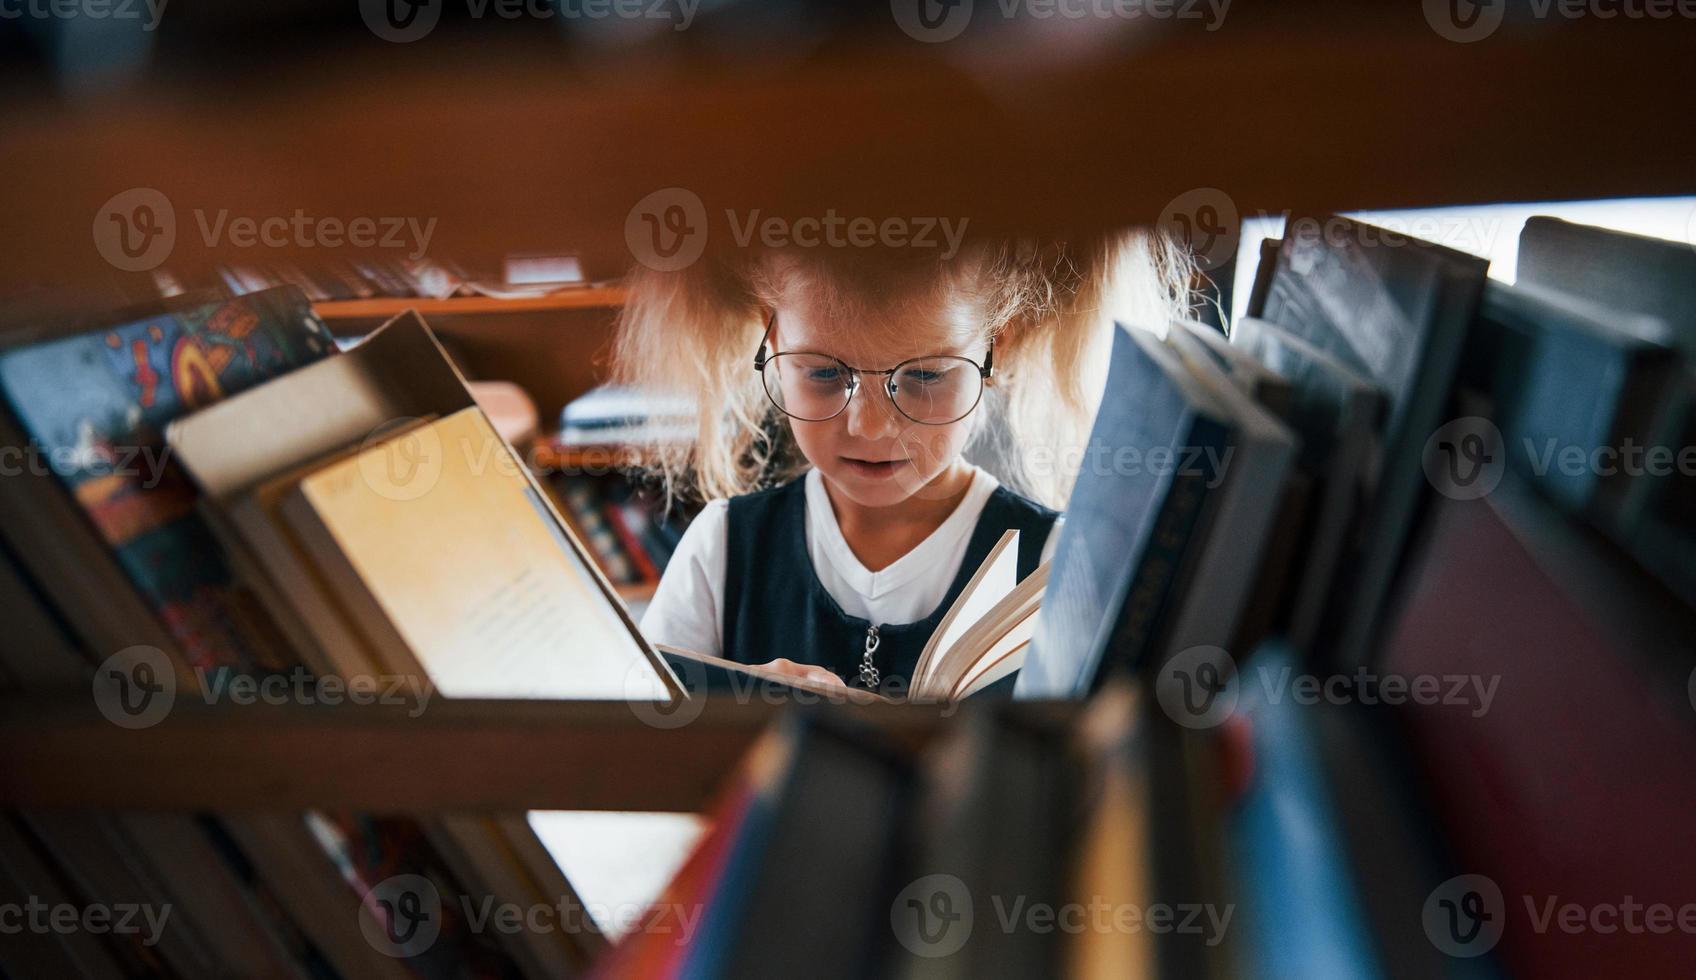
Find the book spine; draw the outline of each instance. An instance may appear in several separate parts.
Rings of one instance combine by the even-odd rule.
[[[1220,458],[1225,441],[1225,429],[1216,423],[1197,418],[1187,446],[1204,450],[1193,454],[1193,464],[1178,467],[1157,516],[1148,545],[1125,596],[1102,667],[1117,663],[1139,672],[1159,665],[1149,662],[1152,645],[1169,610],[1169,602],[1206,503],[1220,479],[1212,460]]]
[[[609,503],[603,508],[604,519],[617,536],[625,553],[630,559],[641,582],[658,582],[661,573],[646,550],[638,534],[639,524],[632,524],[633,517],[639,520],[640,514],[633,515],[628,505]]]
[[[610,580],[618,584],[632,584],[636,581],[630,563],[621,551],[617,537],[596,508],[591,490],[580,483],[569,483],[563,487],[563,497],[575,521],[581,528],[598,561]]]

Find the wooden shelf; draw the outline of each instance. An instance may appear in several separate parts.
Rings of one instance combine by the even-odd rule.
[[[755,698],[745,704],[714,698],[679,709],[700,712],[678,727],[658,728],[627,703],[431,699],[421,712],[405,705],[209,705],[180,695],[166,719],[151,728],[125,731],[101,717],[85,693],[56,700],[0,697],[0,796],[11,806],[230,810],[341,807],[379,812],[586,809],[697,812],[707,804],[724,777],[784,708]],[[833,708],[904,743],[921,744],[960,716],[939,707],[871,705]],[[1040,715],[1072,711],[1067,705],[1021,704],[1015,710]]]
[[[1688,78],[1696,21],[1511,16],[1489,39],[1464,45],[1438,36],[1417,4],[1288,3],[1232,6],[1221,29],[1141,19],[1083,37],[1025,39],[989,23],[948,44],[918,44],[882,15],[804,56],[714,60],[701,30],[663,40],[666,50],[620,52],[618,63],[575,64],[556,45],[507,43],[503,24],[441,32],[418,44],[388,45],[368,35],[335,45],[294,46],[242,74],[239,50],[223,51],[238,77],[212,84],[192,72],[76,99],[12,100],[0,110],[0,203],[15,234],[0,237],[0,279],[19,282],[112,272],[90,236],[91,222],[113,195],[138,186],[163,192],[177,217],[172,265],[321,258],[337,251],[314,243],[256,250],[202,234],[200,215],[400,218],[434,223],[429,250],[470,262],[538,242],[569,242],[586,256],[632,262],[626,235],[634,207],[654,192],[681,186],[703,203],[710,248],[737,248],[737,228],[770,217],[952,218],[973,234],[1064,233],[1152,222],[1183,192],[1218,187],[1242,215],[1291,208],[1355,209],[1687,193],[1695,191],[1696,89]]]
[[[622,287],[587,287],[540,296],[511,299],[479,296],[442,299],[385,297],[342,301],[314,302],[314,310],[326,320],[386,319],[414,309],[428,319],[450,316],[524,313],[590,309],[613,309],[623,305],[626,293]]]
[[[643,468],[652,462],[652,455],[645,447],[627,444],[599,444],[565,445],[539,438],[530,448],[529,454],[533,467],[541,471],[586,471],[597,473],[615,470]]]
[[[614,586],[615,590],[625,602],[643,602],[651,600],[656,592],[658,585],[657,581],[632,584],[618,584]]]

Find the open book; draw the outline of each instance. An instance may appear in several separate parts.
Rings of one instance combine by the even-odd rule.
[[[1048,579],[1048,562],[1044,562],[1022,581],[1017,579],[1018,530],[1009,530],[998,540],[939,623],[916,663],[905,699],[854,687],[846,690],[768,669],[664,645],[655,646],[691,691],[744,691],[759,682],[772,682],[823,695],[863,702],[953,703],[1013,675],[1022,665]]]

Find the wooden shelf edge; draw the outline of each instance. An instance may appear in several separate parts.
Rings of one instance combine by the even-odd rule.
[[[162,722],[144,729],[123,729],[102,717],[85,693],[78,699],[0,697],[0,796],[13,806],[226,811],[323,807],[385,812],[504,812],[538,809],[698,812],[708,806],[724,778],[786,706],[761,697],[691,701],[672,715],[646,703],[431,699],[422,704],[212,704],[180,697]],[[843,706],[831,709],[876,728],[900,743],[921,745],[959,714],[934,706]],[[1069,709],[1037,704],[1018,709],[1039,712]]]
[[[411,297],[385,298],[314,302],[314,310],[326,320],[385,319],[414,309],[425,317],[476,314],[492,314],[590,309],[613,309],[623,306],[627,291],[621,286],[573,289],[541,296],[508,299],[480,296],[437,299]]]
[[[615,585],[615,589],[626,602],[651,600],[657,591],[658,581],[629,584],[621,584]]]

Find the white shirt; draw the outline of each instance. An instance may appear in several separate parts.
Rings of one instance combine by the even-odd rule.
[[[984,505],[1000,483],[990,474],[974,466],[973,480],[964,497],[942,524],[909,552],[879,571],[868,571],[850,549],[840,529],[818,470],[807,471],[804,478],[806,550],[820,582],[845,613],[881,625],[913,622],[925,618],[940,605],[957,573]],[[639,626],[649,641],[721,657],[728,526],[728,500],[711,500],[685,531]],[[1050,557],[1059,535],[1058,520],[1045,545],[1043,559]],[[804,594],[804,585],[797,583],[797,596]]]

